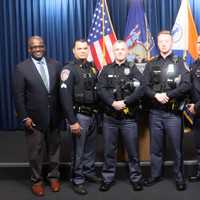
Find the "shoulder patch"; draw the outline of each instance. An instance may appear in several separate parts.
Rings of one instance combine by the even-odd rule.
[[[132,67],[136,64],[133,62],[128,62],[129,67],[133,68]]]
[[[61,79],[62,81],[66,81],[68,79],[70,72],[70,70],[68,69],[64,69],[63,71],[62,69],[61,75]]]

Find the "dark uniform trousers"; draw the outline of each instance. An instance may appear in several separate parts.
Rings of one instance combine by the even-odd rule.
[[[181,181],[183,178],[183,168],[182,147],[182,124],[181,117],[171,112],[163,111],[165,110],[161,110],[151,109],[150,112],[149,116],[150,122],[150,135],[151,143],[150,147],[151,155],[151,174],[154,178],[162,176],[163,156],[163,143],[165,135],[166,133],[171,141],[173,151],[174,161],[174,173],[176,181]]]
[[[194,118],[194,124],[192,132],[193,136],[194,134],[194,139],[195,147],[197,158],[197,170],[200,171],[200,119],[199,117],[195,117],[197,118]]]
[[[46,149],[48,161],[49,161],[49,169],[47,177],[48,179],[59,178],[60,175],[59,170],[59,156],[61,140],[60,132],[58,129],[42,131],[37,129],[38,128],[33,128],[32,130],[28,129],[25,130],[28,149],[28,153],[29,161],[31,169],[31,181],[34,183],[41,181],[42,181],[42,166],[44,158],[45,149]]]
[[[190,66],[191,68],[191,74],[192,86],[191,90],[192,102],[196,104],[195,106],[196,108],[197,113],[194,116],[193,122],[194,121],[192,132],[195,146],[195,147],[197,162],[197,166],[195,166],[196,170],[196,175],[199,176],[200,172],[200,120],[199,109],[200,91],[200,60],[199,58]]]
[[[72,160],[73,158],[72,165],[73,163],[72,170],[72,182],[77,185],[79,184],[83,184],[85,181],[85,177],[96,175],[95,168],[96,148],[96,119],[95,113],[91,116],[86,115],[79,113],[78,112],[77,117],[81,127],[81,135],[79,136],[73,136],[72,134],[73,144],[73,155]]]
[[[142,178],[138,157],[138,128],[137,123],[135,119],[117,119],[110,116],[104,115],[103,127],[104,145],[104,163],[102,172],[102,176],[104,180],[105,183],[111,183],[114,179],[116,171],[116,153],[119,133],[121,133],[123,139],[124,145],[128,153],[128,159],[130,181],[133,182],[138,182]]]

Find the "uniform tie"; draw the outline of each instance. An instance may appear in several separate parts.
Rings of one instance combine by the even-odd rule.
[[[43,62],[41,61],[38,62],[38,63],[40,67],[40,75],[42,79],[47,90],[49,91],[49,82],[47,76],[45,72],[45,68],[43,67],[45,67]]]

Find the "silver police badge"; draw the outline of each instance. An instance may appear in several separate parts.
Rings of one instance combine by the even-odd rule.
[[[175,73],[175,68],[174,64],[169,64],[167,70],[167,74],[171,74]]]
[[[129,75],[130,73],[130,68],[126,68],[125,67],[124,72],[125,75]]]

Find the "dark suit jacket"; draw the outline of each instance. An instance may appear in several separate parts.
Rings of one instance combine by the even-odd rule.
[[[13,91],[14,95],[17,114],[21,120],[25,119],[26,117],[30,117],[36,125],[36,128],[41,129],[45,129],[50,126],[52,128],[56,128],[59,124],[61,117],[59,97],[59,82],[60,72],[62,67],[60,63],[54,60],[50,59],[46,59],[49,75],[50,85],[50,89],[49,94],[38,72],[36,67],[31,59],[28,59],[23,62],[17,65],[15,73],[13,79]]]

